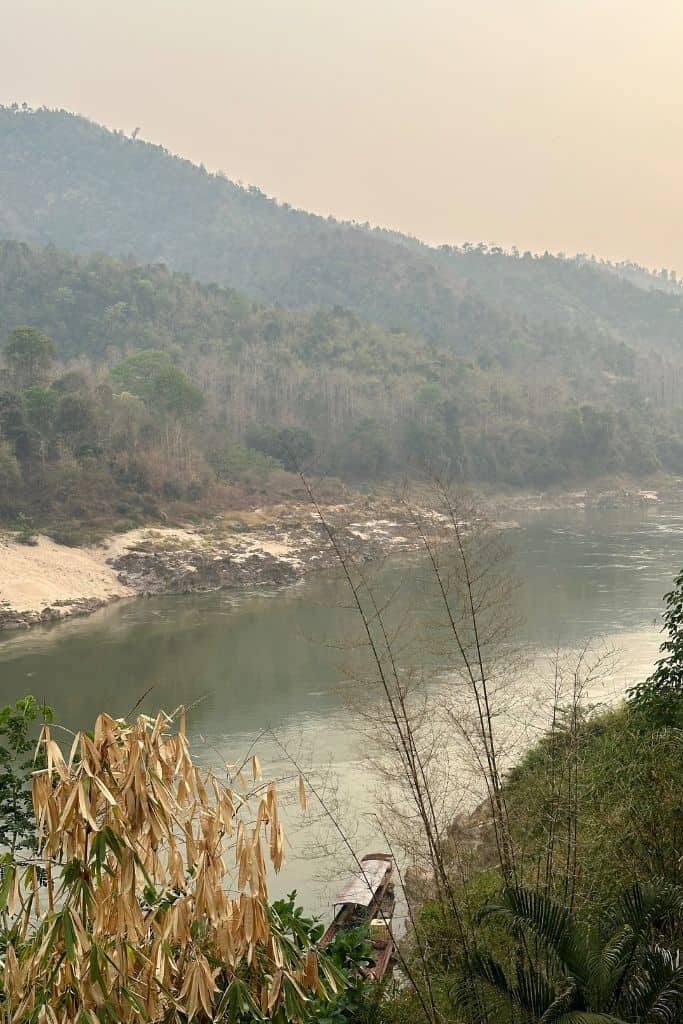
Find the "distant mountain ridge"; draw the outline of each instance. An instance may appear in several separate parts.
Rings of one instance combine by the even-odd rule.
[[[413,330],[465,354],[474,350],[483,332],[503,345],[516,333],[519,317],[559,322],[568,328],[611,333],[631,344],[677,346],[683,341],[682,303],[677,281],[653,278],[630,264],[622,268],[549,256],[519,256],[479,246],[434,249],[400,234],[335,221],[279,204],[254,188],[245,188],[167,152],[163,147],[132,139],[65,111],[0,108],[0,237],[54,244],[79,252],[100,251],[146,263],[163,263],[203,281],[231,285],[262,301],[295,308],[344,307],[383,325]]]
[[[253,189],[247,190],[168,153],[161,147],[130,139],[70,114],[49,111],[21,112],[0,109],[0,237],[54,244],[75,251],[101,251],[124,257],[131,253],[141,263],[163,263],[205,282],[225,283],[247,291],[259,300],[297,307],[346,305],[379,322],[413,323],[429,336],[446,336],[457,342],[459,298],[422,254],[409,252],[397,243],[373,239],[367,232],[282,206]]]

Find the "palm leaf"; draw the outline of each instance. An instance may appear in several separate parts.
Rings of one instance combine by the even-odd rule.
[[[655,922],[664,919],[672,914],[681,912],[681,888],[661,884],[656,886],[646,885],[637,882],[622,894],[615,908],[614,919],[628,924],[637,936],[644,936]]]
[[[569,910],[542,893],[520,887],[509,887],[503,891],[499,902],[491,901],[481,912],[481,917],[495,915],[513,935],[523,929],[529,930],[540,939],[549,951],[553,953],[559,967],[581,985],[586,985],[589,976],[587,943],[585,937],[579,932]]]
[[[448,991],[453,1007],[457,1008],[458,1020],[463,1019],[481,1024],[500,1024],[509,1016],[510,998],[507,991],[501,990],[494,986],[492,992],[486,992],[486,999],[482,999],[481,980],[487,981],[486,977],[480,973],[474,974],[474,965],[470,965],[470,973],[465,977],[456,978],[448,987]],[[505,989],[504,980],[500,978]],[[507,1016],[503,1016],[507,1012]]]
[[[470,965],[472,973],[488,982],[492,986],[508,998],[511,996],[512,986],[502,965],[490,955],[476,952],[470,956]]]
[[[600,948],[589,953],[588,959],[589,975],[588,988],[592,996],[590,1003],[598,1007],[609,1007],[616,998],[616,994],[632,961],[633,952],[637,942],[637,937],[629,924],[623,924]]]
[[[514,988],[515,1001],[521,1006],[530,1011],[537,1017],[542,1017],[551,1005],[556,1004],[558,996],[557,987],[532,963],[528,963],[524,965],[518,964],[516,968],[516,984]],[[573,991],[573,986],[563,985],[562,995],[570,1002]]]
[[[556,986],[531,964],[517,966],[515,980],[511,981],[501,963],[487,954],[477,953],[470,958],[471,972],[483,979],[501,995],[540,1019],[550,1006],[556,1002],[557,998]]]
[[[557,993],[554,999],[546,1009],[541,1018],[541,1024],[553,1024],[570,1010],[573,998],[577,992],[573,984],[568,983],[564,989]]]
[[[683,967],[679,953],[674,954],[660,947],[652,947],[647,950],[630,979],[624,994],[624,1001],[632,1015],[655,1024],[676,1024],[683,1016]]]

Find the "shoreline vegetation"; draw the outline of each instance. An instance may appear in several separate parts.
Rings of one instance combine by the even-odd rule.
[[[292,502],[217,515],[200,523],[171,526],[154,523],[105,538],[96,545],[77,547],[58,543],[47,535],[6,530],[0,536],[0,631],[20,629],[89,614],[114,601],[139,596],[206,592],[227,589],[245,590],[290,584],[312,571],[332,567],[337,560],[317,514],[309,503]],[[411,523],[409,509],[397,500],[358,497],[323,506],[324,515],[336,528],[342,528],[352,554],[366,561],[421,548],[421,542]],[[677,494],[672,481],[667,491],[623,485],[568,492],[490,496],[485,503],[487,511],[502,527],[514,527],[516,513],[643,507],[659,502],[661,493]]]

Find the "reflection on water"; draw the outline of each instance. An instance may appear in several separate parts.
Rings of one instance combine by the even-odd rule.
[[[58,720],[71,728],[90,725],[99,709],[126,716],[150,687],[141,705],[145,710],[171,709],[182,703],[194,706],[188,724],[206,763],[237,759],[263,730],[275,726],[283,743],[317,768],[330,763],[342,796],[348,801],[351,820],[362,821],[362,812],[371,805],[371,780],[360,763],[357,734],[343,705],[342,688],[349,667],[362,676],[365,655],[357,649],[358,628],[341,581],[331,573],[277,592],[238,596],[226,594],[130,600],[108,607],[88,618],[8,636],[0,644],[0,697],[4,702],[29,692],[55,706]],[[585,512],[530,514],[508,535],[513,564],[523,583],[516,597],[524,619],[523,636],[540,656],[558,646],[573,646],[600,635],[621,650],[620,666],[610,688],[619,693],[649,672],[659,644],[658,625],[663,596],[683,559],[683,509],[655,506],[639,512]],[[401,583],[401,607],[422,616],[430,600],[425,590],[425,566],[419,558],[381,568],[378,583],[385,589]],[[320,906],[324,890],[311,875],[311,866],[291,855],[276,890],[298,887],[310,906]],[[261,760],[275,776],[292,771],[279,748],[264,734],[258,743]],[[370,842],[374,829],[367,823],[360,827]],[[295,831],[293,843],[299,847],[305,839]],[[610,697],[609,686],[599,698]]]

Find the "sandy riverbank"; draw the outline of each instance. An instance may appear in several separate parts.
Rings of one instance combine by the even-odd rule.
[[[46,536],[38,536],[33,544],[23,544],[10,532],[0,537],[0,629],[21,628],[89,613],[112,601],[137,595],[198,592],[230,588],[251,588],[288,583],[313,570],[332,564],[335,557],[321,523],[309,506],[284,506],[219,517],[200,526],[181,528],[148,527],[120,534],[95,547],[76,548],[59,545]],[[416,546],[406,535],[406,523],[375,504],[365,501],[361,507],[334,505],[324,510],[332,523],[344,525],[349,539],[358,551],[369,557]]]
[[[23,627],[89,613],[116,599],[140,595],[174,593],[193,593],[230,588],[247,589],[291,583],[308,572],[335,564],[337,560],[324,527],[310,504],[287,504],[216,516],[200,525],[174,528],[150,526],[119,534],[92,548],[68,548],[40,535],[34,545],[21,544],[15,534],[0,535],[0,630]],[[342,536],[351,553],[364,560],[420,547],[407,507],[397,500],[357,497],[348,502],[324,507],[327,523]],[[614,488],[549,494],[488,495],[482,502],[491,517],[502,525],[513,526],[516,513],[561,509],[620,508],[646,505],[659,500],[656,490]],[[446,527],[446,521],[435,512],[422,508],[421,514]]]
[[[0,629],[24,626],[88,613],[111,601],[132,594],[130,589],[118,581],[116,571],[106,563],[106,552],[100,549],[81,549],[64,547],[43,536],[38,536],[32,545],[19,544],[12,536],[0,538]]]

